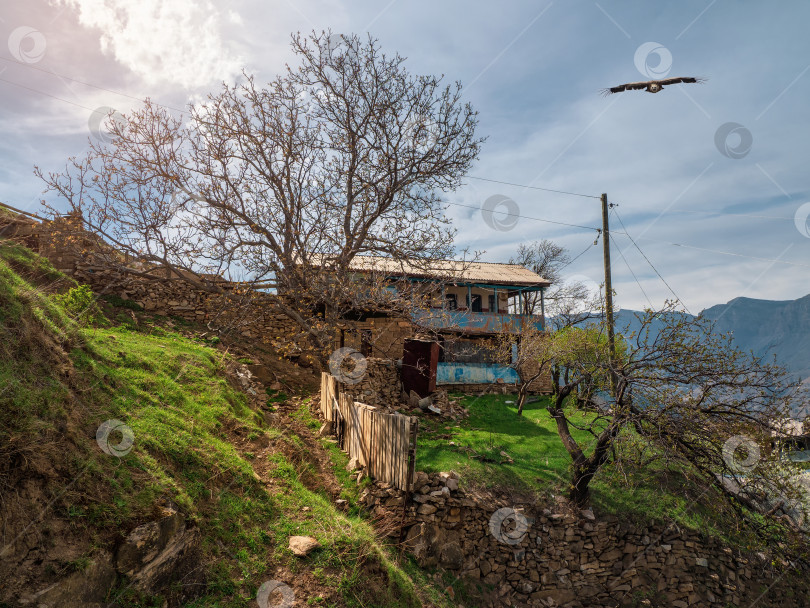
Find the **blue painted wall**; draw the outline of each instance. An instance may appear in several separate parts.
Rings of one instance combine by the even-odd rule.
[[[506,383],[518,383],[519,379],[515,370],[507,366],[479,363],[467,363],[439,362],[437,366],[437,384],[492,384],[500,377]]]

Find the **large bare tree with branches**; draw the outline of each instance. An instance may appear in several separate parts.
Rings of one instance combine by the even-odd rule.
[[[49,191],[66,200],[71,210],[81,213],[88,227],[116,250],[141,263],[121,265],[123,270],[163,279],[182,280],[214,293],[224,289],[214,276],[241,283],[245,297],[259,288],[277,293],[271,304],[296,323],[315,346],[325,350],[331,342],[333,328],[346,311],[359,308],[408,306],[411,296],[398,298],[385,288],[384,274],[352,270],[358,256],[377,255],[417,268],[452,255],[454,233],[445,217],[441,193],[455,189],[476,158],[483,140],[475,136],[477,113],[461,100],[461,84],[443,85],[439,77],[410,75],[401,56],[384,54],[376,40],[325,33],[291,38],[298,65],[263,86],[247,73],[238,84],[226,85],[181,116],[150,100],[123,119],[109,120],[110,145],[93,141],[88,155],[70,160],[63,172],[49,173],[36,169]],[[117,263],[121,257],[111,256],[107,263]]]

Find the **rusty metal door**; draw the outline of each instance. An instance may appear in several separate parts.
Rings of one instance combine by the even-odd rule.
[[[410,339],[405,339],[404,344],[401,378],[405,392],[415,391],[421,397],[425,397],[436,391],[436,374],[439,355],[439,346],[438,342]]]

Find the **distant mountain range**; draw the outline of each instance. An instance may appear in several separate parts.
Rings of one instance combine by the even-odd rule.
[[[722,333],[732,332],[735,344],[744,351],[753,351],[757,356],[775,354],[777,362],[797,377],[810,383],[810,294],[799,299],[786,301],[772,301],[740,297],[723,304],[713,306],[703,311],[704,317],[715,322],[715,329]],[[637,311],[619,310],[616,319],[616,331],[623,331],[627,326],[631,331],[639,327],[635,317]]]

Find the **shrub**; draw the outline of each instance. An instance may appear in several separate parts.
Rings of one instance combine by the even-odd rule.
[[[90,324],[100,322],[103,318],[96,302],[96,297],[88,285],[80,285],[70,289],[65,293],[51,296],[54,301],[63,308],[65,312],[77,322],[83,324]]]

